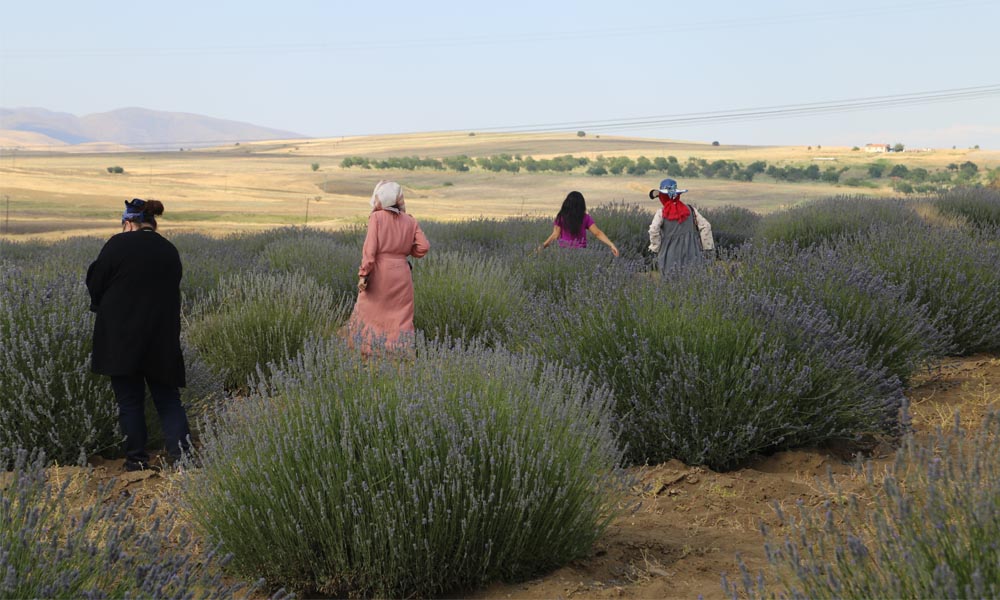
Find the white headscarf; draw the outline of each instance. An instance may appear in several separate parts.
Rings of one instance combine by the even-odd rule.
[[[403,191],[401,187],[398,183],[390,181],[382,180],[375,187],[370,201],[370,205],[373,211],[381,209],[389,211],[398,214],[402,211],[398,206],[403,200]]]

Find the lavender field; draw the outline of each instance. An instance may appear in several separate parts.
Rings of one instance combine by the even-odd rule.
[[[832,197],[762,216],[736,206],[701,210],[713,225],[718,255],[707,266],[663,275],[655,271],[645,237],[651,214],[626,204],[598,206],[590,213],[622,252],[616,259],[604,248],[534,251],[552,227],[542,218],[479,219],[453,223],[422,222],[433,249],[413,267],[418,338],[413,355],[365,361],[336,334],[351,310],[364,229],[329,231],[293,228],[215,238],[193,234],[171,236],[183,259],[183,341],[189,381],[182,398],[196,421],[197,453],[187,466],[135,484],[155,488],[155,504],[140,507],[126,485],[95,475],[117,458],[117,413],[109,382],[88,372],[92,320],[83,279],[104,239],[76,238],[54,243],[0,241],[0,486],[0,597],[300,595],[403,597],[481,594],[493,585],[536,580],[562,567],[599,557],[622,521],[643,513],[639,503],[670,487],[649,472],[708,473],[717,481],[789,451],[834,448],[861,459],[892,448],[897,462],[856,472],[857,487],[825,492],[826,506],[778,507],[771,525],[754,543],[769,561],[749,566],[730,551],[728,575],[718,570],[704,596],[1000,597],[1000,466],[997,417],[954,424],[931,437],[911,424],[914,383],[946,361],[1000,354],[1000,191],[976,188],[925,198]],[[590,590],[592,596],[643,596],[639,578],[623,573]]]

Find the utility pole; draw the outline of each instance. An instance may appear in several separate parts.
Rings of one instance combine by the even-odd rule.
[[[310,199],[308,196],[306,200],[306,204],[305,221],[304,228],[308,226],[309,205]]]

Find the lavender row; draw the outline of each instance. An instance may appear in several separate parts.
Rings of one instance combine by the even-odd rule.
[[[476,344],[419,343],[413,356],[405,360],[363,360],[335,339],[308,343],[301,354],[256,387],[251,397],[217,413],[208,429],[200,455],[204,467],[183,486],[186,503],[202,530],[234,554],[233,567],[245,577],[264,576],[272,586],[283,585],[306,593],[327,595],[432,596],[464,590],[499,579],[528,577],[585,554],[617,510],[623,479],[610,411],[611,395],[584,376],[522,356]]]

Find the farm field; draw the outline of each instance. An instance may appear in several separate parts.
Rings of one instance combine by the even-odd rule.
[[[933,169],[973,159],[983,170],[1000,166],[1000,151],[944,150],[875,156],[845,148],[767,147],[731,146],[625,138],[558,135],[469,134],[461,133],[251,143],[224,148],[181,152],[35,153],[5,149],[0,160],[0,234],[55,239],[71,235],[105,235],[111,230],[124,198],[149,197],[164,201],[169,217],[163,221],[165,230],[216,234],[297,225],[335,229],[364,221],[371,189],[380,178],[396,179],[404,186],[413,214],[423,219],[448,221],[479,217],[539,216],[554,213],[569,190],[583,191],[590,207],[617,201],[653,208],[645,193],[665,174],[588,176],[583,173],[519,172],[404,170],[370,170],[339,167],[346,156],[385,158],[415,155],[440,158],[463,154],[474,157],[508,153],[543,158],[569,154],[580,157],[615,156],[675,157],[683,163],[690,157],[741,162],[856,167],[880,159]],[[890,189],[860,189],[818,182],[789,184],[758,176],[753,182],[679,177],[689,190],[688,201],[710,208],[733,204],[762,214],[808,200],[839,194],[891,195]],[[112,175],[106,169],[118,166],[125,172]]]
[[[777,520],[771,503],[778,502],[787,509],[800,500],[810,507],[820,506],[831,495],[824,487],[831,472],[835,481],[847,492],[863,492],[850,447],[787,450],[758,460],[737,471],[717,472],[676,461],[631,469],[639,484],[630,493],[633,500],[642,503],[637,512],[617,518],[588,555],[542,577],[465,592],[460,596],[485,600],[552,598],[726,598],[720,583],[721,573],[739,576],[735,555],[738,551],[754,571],[767,566],[759,526],[763,522],[775,527]],[[943,360],[913,383],[910,394],[914,407],[914,426],[918,435],[928,436],[938,427],[949,427],[957,410],[967,425],[974,427],[989,410],[1000,410],[1000,357],[985,355]],[[109,496],[127,493],[136,495],[136,512],[142,514],[156,502],[165,515],[183,478],[175,474],[121,474],[121,460],[93,459],[95,477],[109,486]],[[893,448],[881,445],[870,455],[883,469],[892,462]],[[77,467],[62,467],[60,477],[78,471]]]
[[[671,155],[806,162],[809,150],[653,143],[647,140],[458,135],[411,140],[369,138],[272,143],[195,152],[2,157],[3,193],[13,198],[9,232],[0,241],[0,448],[5,578],[3,592],[23,596],[233,594],[329,596],[521,598],[559,597],[767,597],[771,592],[850,597],[999,596],[1000,472],[1000,193],[982,184],[939,194],[899,196],[887,188],[857,191],[834,184],[680,178],[712,227],[717,248],[700,267],[660,275],[646,249],[651,206],[644,193],[660,176],[342,168],[343,157],[518,153]],[[118,223],[122,196],[159,196],[167,206],[160,229],[182,255],[182,341],[189,380],[182,397],[196,426],[197,461],[160,472],[124,473],[118,453],[117,412],[107,379],[88,372],[93,323],[83,282],[87,267]],[[369,189],[378,178],[399,179],[432,247],[413,267],[417,342],[406,356],[365,359],[339,333],[353,304]],[[583,190],[595,220],[622,252],[613,258],[604,246],[536,251],[567,188]],[[988,153],[921,154],[933,169],[973,157],[984,171],[997,168]],[[165,566],[139,582],[128,575],[150,560]],[[143,534],[127,553],[116,542],[132,527]],[[858,152],[843,148],[836,160],[853,161]]]

